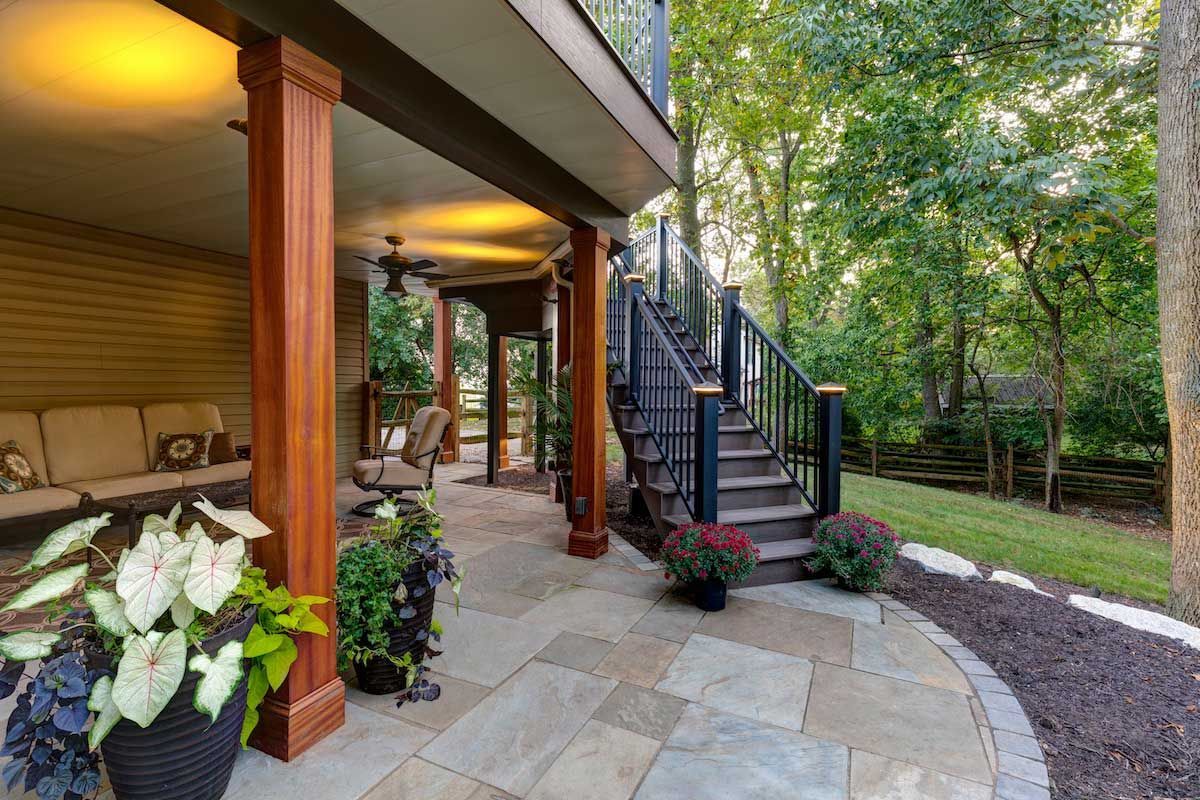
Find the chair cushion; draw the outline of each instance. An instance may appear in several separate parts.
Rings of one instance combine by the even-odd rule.
[[[12,494],[0,494],[0,519],[14,519],[26,516],[77,508],[80,502],[80,494],[58,487],[42,487]]]
[[[34,489],[43,485],[41,478],[34,470],[30,462],[23,452],[19,443],[15,439],[0,443],[0,493],[11,494]]]
[[[219,433],[224,431],[219,410],[215,404],[202,401],[188,401],[150,404],[141,409],[141,417],[144,425],[145,439],[144,445],[148,462],[148,469],[154,469],[158,463],[158,434],[163,433],[212,431]]]
[[[208,484],[245,479],[250,475],[251,461],[247,460],[212,465],[211,466],[183,471],[178,473],[182,480],[185,487],[194,487]]]
[[[214,431],[209,429],[199,433],[158,433],[158,451],[154,471],[178,471],[209,467],[209,451]]]
[[[414,488],[427,486],[429,479],[429,470],[413,466],[396,457],[384,457],[381,477],[381,459],[363,459],[355,462],[353,470],[354,476],[362,483],[373,484],[383,487],[399,487]]]
[[[16,441],[21,448],[23,454],[44,485],[49,482],[43,446],[42,431],[38,417],[35,413],[27,411],[0,411],[0,442]]]
[[[215,432],[209,448],[209,460],[211,465],[230,463],[238,460],[236,440],[235,434],[231,432]]]
[[[424,406],[416,412],[410,425],[405,442],[400,451],[400,459],[413,466],[427,471],[433,462],[435,455],[434,451],[440,443],[450,420],[450,413],[442,408],[434,406]]]
[[[179,473],[142,472],[115,476],[99,479],[79,481],[65,484],[61,487],[81,494],[85,492],[90,493],[94,499],[99,500],[109,498],[182,488],[183,483]]]
[[[144,433],[139,409],[131,406],[84,406],[55,408],[44,411],[40,417],[50,483],[56,485],[148,472]]]

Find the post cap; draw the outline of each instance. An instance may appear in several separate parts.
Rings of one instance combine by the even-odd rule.
[[[825,383],[815,387],[817,392],[820,394],[843,394],[847,391],[847,387],[843,385],[831,383]]]
[[[642,283],[645,279],[645,275],[634,274],[630,274],[623,277],[623,281],[627,284],[634,283]]]
[[[657,218],[665,222],[670,219],[670,214],[666,212],[661,212],[657,214]]]
[[[743,284],[741,282],[733,281],[722,284],[722,288],[726,290],[738,291],[743,288]]]
[[[724,388],[718,384],[708,383],[691,386],[692,390],[696,395],[701,397],[714,396],[720,396],[724,394]]]

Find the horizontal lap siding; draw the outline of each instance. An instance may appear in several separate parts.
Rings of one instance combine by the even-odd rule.
[[[219,405],[224,425],[246,444],[250,439],[248,274],[246,260],[0,209],[0,328],[6,333],[0,349],[0,410],[39,410],[59,406],[102,404],[142,405],[159,401],[203,399]],[[337,423],[337,475],[348,475],[361,440],[361,386],[366,374],[362,283],[336,279]]]

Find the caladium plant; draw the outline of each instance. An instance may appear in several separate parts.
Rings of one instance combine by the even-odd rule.
[[[215,652],[204,652],[204,640],[259,607],[251,638],[264,636],[264,624],[271,629],[273,649],[292,655],[273,658],[267,684],[278,689],[297,652],[289,636],[300,631],[326,634],[324,624],[308,609],[327,600],[303,596],[301,607],[266,603],[273,598],[295,601],[282,585],[268,592],[263,572],[249,565],[245,540],[267,535],[271,530],[247,511],[223,511],[204,498],[193,505],[214,523],[208,532],[199,522],[180,532],[181,505],[177,504],[167,516],[148,515],[135,547],[123,549],[115,563],[92,540],[112,516],[108,513],[72,523],[49,534],[22,571],[46,573],[12,598],[0,611],[22,610],[49,603],[52,618],[82,584],[84,609],[68,613],[59,630],[16,631],[0,638],[0,654],[6,662],[0,673],[0,695],[14,692],[26,662],[43,662],[29,685],[35,687],[31,703],[20,703],[8,726],[23,731],[35,722],[33,735],[52,732],[38,703],[46,692],[36,688],[70,673],[56,697],[62,708],[54,713],[53,724],[60,718],[72,738],[53,759],[53,773],[39,760],[5,769],[5,777],[36,774],[50,797],[63,797],[88,787],[91,777],[76,779],[95,762],[93,752],[118,722],[124,718],[146,728],[174,697],[189,670],[199,676],[192,705],[214,721],[244,678],[243,658],[251,658],[240,641],[228,642]],[[57,561],[84,550],[91,550],[107,569],[93,576],[89,562],[53,569]],[[116,664],[115,673],[87,668],[89,654],[101,653]],[[44,753],[32,744],[28,750],[5,748],[4,754],[20,757],[23,763]],[[294,613],[282,625],[274,622],[279,609]],[[219,542],[210,535],[223,530],[233,535]],[[75,672],[82,671],[84,689],[78,689]],[[59,763],[83,765],[74,772]],[[199,651],[188,659],[189,647]]]

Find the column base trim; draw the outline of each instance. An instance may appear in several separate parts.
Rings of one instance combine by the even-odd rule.
[[[609,548],[607,527],[598,531],[592,532],[573,530],[569,533],[568,548],[568,555],[592,559],[598,558],[606,553]]]
[[[345,720],[345,685],[339,676],[296,702],[289,703],[272,696],[267,697],[260,708],[261,719],[251,738],[250,744],[268,755],[286,762],[293,760],[327,735],[342,726]]]

